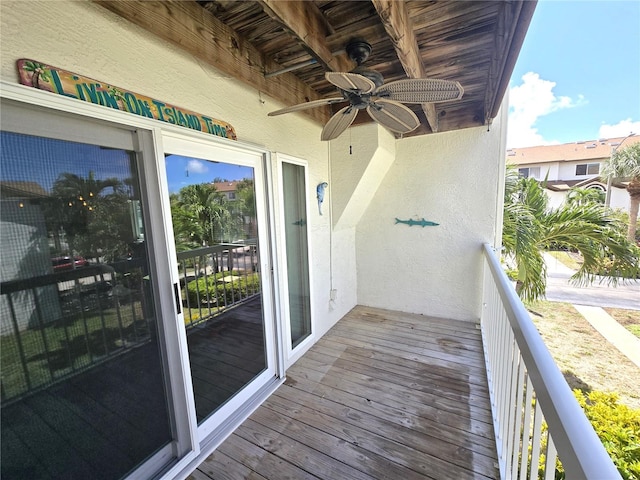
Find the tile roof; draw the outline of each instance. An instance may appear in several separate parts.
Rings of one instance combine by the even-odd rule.
[[[218,192],[223,192],[221,193],[230,192],[234,192],[237,190],[237,186],[238,182],[236,181],[228,181],[226,182],[219,182],[213,183],[214,186]]]
[[[517,148],[512,148],[507,150],[507,163],[519,165],[556,162],[587,161],[591,160],[595,161],[602,160],[610,157],[612,149],[619,145],[625,137],[619,137],[615,138],[583,141],[563,144]],[[623,147],[640,142],[640,135],[637,134],[626,139],[622,145]]]

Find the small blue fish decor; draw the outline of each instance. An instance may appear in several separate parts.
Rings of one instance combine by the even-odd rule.
[[[319,214],[322,215],[322,211],[321,207],[324,200],[325,190],[329,183],[325,182],[321,182],[323,183],[318,184],[316,189],[317,193],[317,197]]]
[[[397,218],[395,218],[395,224],[405,224],[411,227],[415,225],[423,227],[428,226],[437,226],[440,224],[430,221],[428,221],[423,218],[420,220],[415,220],[411,219],[407,220],[401,220]]]

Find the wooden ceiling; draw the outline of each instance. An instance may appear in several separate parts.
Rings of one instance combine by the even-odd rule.
[[[350,38],[361,38],[372,44],[373,50],[364,66],[382,73],[386,82],[399,79],[428,77],[459,81],[465,90],[462,99],[446,103],[410,105],[421,121],[420,127],[408,135],[418,135],[490,124],[497,114],[536,5],[536,1],[466,0],[362,0],[340,1],[310,0],[302,1],[265,0],[249,1],[214,0],[132,1],[94,0],[100,5],[154,34],[183,48],[186,52],[289,106],[313,100],[338,96],[336,88],[323,78],[326,71],[349,71],[355,66],[343,49]],[[302,111],[322,125],[344,104]],[[355,124],[372,121],[366,113],[360,112]]]

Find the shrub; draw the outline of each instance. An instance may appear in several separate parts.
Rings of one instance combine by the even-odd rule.
[[[633,409],[623,404],[619,404],[617,394],[592,391],[587,394],[577,389],[574,393],[579,402],[621,475],[625,479],[640,479],[640,409]]]
[[[618,404],[618,395],[614,393],[607,393],[599,391],[592,391],[588,393],[575,389],[574,394],[615,465],[624,480],[640,480],[640,409],[633,409],[623,404]],[[555,476],[556,480],[565,479],[565,473],[561,465],[557,461]],[[539,472],[539,478],[543,478],[542,468]],[[544,465],[544,456],[542,456],[540,465]]]
[[[227,276],[237,275],[237,272],[230,272],[221,272],[189,282],[186,289],[190,307],[194,307],[200,305],[205,306],[208,304],[222,306],[231,304],[247,297],[259,291],[260,287],[258,274],[254,273],[246,276],[243,275],[232,281],[223,282],[222,279]]]

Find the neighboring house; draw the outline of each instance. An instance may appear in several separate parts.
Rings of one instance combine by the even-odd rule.
[[[550,145],[507,149],[507,163],[517,166],[520,175],[537,179],[544,183],[550,200],[550,206],[555,208],[563,203],[569,191],[575,188],[593,188],[606,193],[608,188],[608,179],[600,175],[600,170],[603,163],[607,161],[615,150],[635,143],[640,142],[640,135],[634,135],[627,137],[623,137],[583,141],[557,145]],[[610,207],[629,212],[629,196],[625,188],[629,179],[612,179],[609,195]]]
[[[237,181],[231,181],[227,182],[214,182],[213,185],[217,191],[223,194],[227,200],[236,200]]]
[[[110,259],[65,272],[33,275],[19,284],[1,285],[14,329],[2,335],[2,478],[186,478],[219,447],[226,454],[204,465],[221,473],[195,472],[192,478],[258,478],[260,463],[271,468],[270,478],[315,478],[307,468],[324,468],[323,478],[418,477],[440,478],[495,477],[497,464],[504,479],[519,457],[507,448],[520,444],[518,433],[524,432],[522,462],[528,461],[529,424],[507,432],[526,406],[536,405],[534,442],[541,440],[542,411],[569,478],[611,478],[609,459],[554,364],[495,258],[501,242],[507,110],[503,97],[535,7],[535,1],[341,2],[59,1],[0,1],[2,180],[57,184],[59,202],[44,220],[60,219],[72,258],[81,247]],[[358,346],[333,345],[332,354],[388,364],[387,380],[404,383],[385,390],[355,372],[338,373],[323,353],[302,383],[354,375],[364,378],[359,387],[346,388],[341,397],[372,389],[354,408],[376,408],[381,421],[394,414],[399,424],[371,428],[364,416],[341,405],[324,410],[323,419],[337,413],[358,423],[356,427],[326,427],[330,433],[316,431],[319,409],[308,419],[295,408],[277,414],[297,416],[272,437],[258,432],[249,440],[231,434],[291,373],[350,311],[371,309],[342,334]],[[334,114],[329,105],[271,118],[267,113],[296,104],[341,96],[324,76],[325,71],[349,72],[355,65],[343,53],[347,41],[358,34],[375,46],[367,66],[392,80],[423,76],[461,81],[465,96],[453,102],[416,104],[400,124],[418,118],[419,126],[407,135],[394,135],[360,111],[351,129],[329,143],[320,140],[323,127]],[[257,237],[236,245],[211,245],[186,252],[177,245],[173,226],[181,222],[197,233],[214,226],[215,209],[200,209],[172,219],[167,167],[178,157],[203,161],[214,179],[218,163],[252,169]],[[16,299],[31,302],[38,321],[41,317],[40,286],[72,285],[58,296],[65,317],[54,325],[24,330],[11,305]],[[0,246],[15,266],[31,254],[28,245],[43,244],[53,227],[27,224]],[[311,449],[286,436],[314,431],[324,444]],[[385,317],[409,315],[415,325],[401,324],[402,335],[385,329]],[[404,444],[419,438],[416,449],[438,445],[447,430],[446,442],[429,456]],[[366,335],[388,344],[387,354],[372,350]],[[300,396],[300,410],[311,396],[329,403],[330,394]],[[427,434],[404,435],[405,428],[425,426]],[[444,395],[421,392],[448,386],[457,389]],[[373,84],[357,79],[364,99]],[[321,212],[316,187],[326,182]],[[400,405],[411,396],[413,414]],[[384,116],[386,107],[378,105],[371,113]],[[428,336],[422,326],[432,324],[436,333]],[[551,441],[547,457],[555,464]],[[236,446],[219,446],[228,437]],[[436,463],[443,475],[431,474]]]

